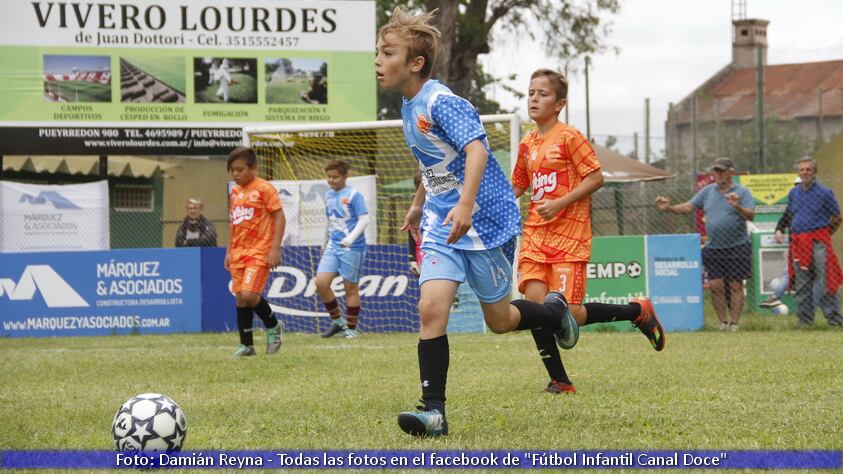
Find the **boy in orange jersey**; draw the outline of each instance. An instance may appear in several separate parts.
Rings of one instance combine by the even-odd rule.
[[[561,73],[547,69],[539,69],[532,74],[528,95],[528,114],[538,127],[522,139],[512,179],[515,196],[520,196],[528,189],[533,190],[518,259],[519,290],[530,301],[540,302],[545,300],[548,291],[560,293],[580,326],[596,323],[629,320],[647,336],[655,350],[662,351],[665,342],[663,329],[648,298],[633,298],[627,305],[613,305],[598,303],[583,303],[586,286],[586,267],[590,257],[592,237],[590,195],[603,185],[603,178],[597,158],[588,140],[579,131],[559,121],[558,115],[567,103],[567,80]],[[533,337],[551,380],[545,391],[552,393],[575,393],[575,388],[566,373],[552,333],[543,329],[531,329]]]
[[[281,261],[280,247],[285,227],[285,220],[280,199],[277,190],[266,181],[256,176],[257,160],[256,153],[249,147],[238,147],[230,153],[227,163],[228,169],[235,184],[229,195],[230,243],[225,256],[225,266],[231,273],[233,285],[231,290],[236,299],[238,329],[241,345],[235,353],[235,357],[255,356],[252,329],[253,313],[258,315],[267,328],[267,355],[278,351],[282,342],[281,326],[268,303],[261,295],[269,275],[269,269],[278,266]]]

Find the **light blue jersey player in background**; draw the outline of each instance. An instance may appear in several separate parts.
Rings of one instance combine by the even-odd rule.
[[[448,434],[445,410],[445,393],[449,359],[449,346],[446,331],[450,309],[460,282],[468,281],[480,301],[486,325],[495,333],[541,328],[553,333],[562,348],[572,348],[578,337],[577,325],[560,293],[549,293],[544,304],[521,300],[510,301],[512,282],[512,265],[516,236],[520,234],[521,220],[513,190],[493,156],[478,113],[468,101],[455,95],[445,86],[430,78],[440,33],[429,23],[432,13],[414,16],[397,6],[388,23],[379,30],[375,63],[378,82],[386,89],[399,91],[404,96],[402,109],[403,129],[409,149],[419,161],[423,185],[419,188],[402,227],[421,239],[422,261],[420,273],[420,337],[418,349],[422,402],[417,411],[400,413],[397,422],[403,431],[416,436],[435,436]]]
[[[354,338],[358,335],[356,329],[360,308],[359,282],[363,262],[366,252],[366,243],[364,231],[369,222],[369,216],[363,196],[356,190],[346,184],[350,164],[343,160],[332,160],[325,167],[327,182],[330,188],[326,193],[326,207],[328,240],[319,263],[315,281],[317,290],[332,320],[332,325],[321,337],[330,337],[344,331],[346,338]],[[342,277],[346,299],[346,318],[343,318],[335,295],[331,288],[331,284],[337,273]]]

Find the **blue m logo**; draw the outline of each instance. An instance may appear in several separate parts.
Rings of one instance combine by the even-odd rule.
[[[26,202],[35,205],[43,205],[49,202],[57,209],[81,209],[81,207],[77,205],[57,192],[55,191],[44,191],[35,196],[28,194],[22,194],[22,195],[18,202]]]

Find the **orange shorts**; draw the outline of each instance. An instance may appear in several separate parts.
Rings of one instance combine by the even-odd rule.
[[[265,266],[246,266],[248,267],[230,268],[229,270],[231,274],[232,282],[231,292],[235,294],[241,291],[246,291],[258,294],[262,292],[269,276],[269,269]]]
[[[548,287],[549,291],[560,291],[570,304],[582,304],[586,287],[586,272],[587,262],[540,263],[529,260],[520,260],[518,264],[518,291],[524,293],[527,281],[534,280],[544,282]]]

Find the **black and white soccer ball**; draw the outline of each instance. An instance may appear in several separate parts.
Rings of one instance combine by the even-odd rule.
[[[112,434],[117,451],[133,453],[166,452],[180,451],[186,435],[187,424],[185,416],[182,410],[172,399],[157,393],[144,393],[133,397],[128,400],[119,408],[114,417],[112,425]]]

